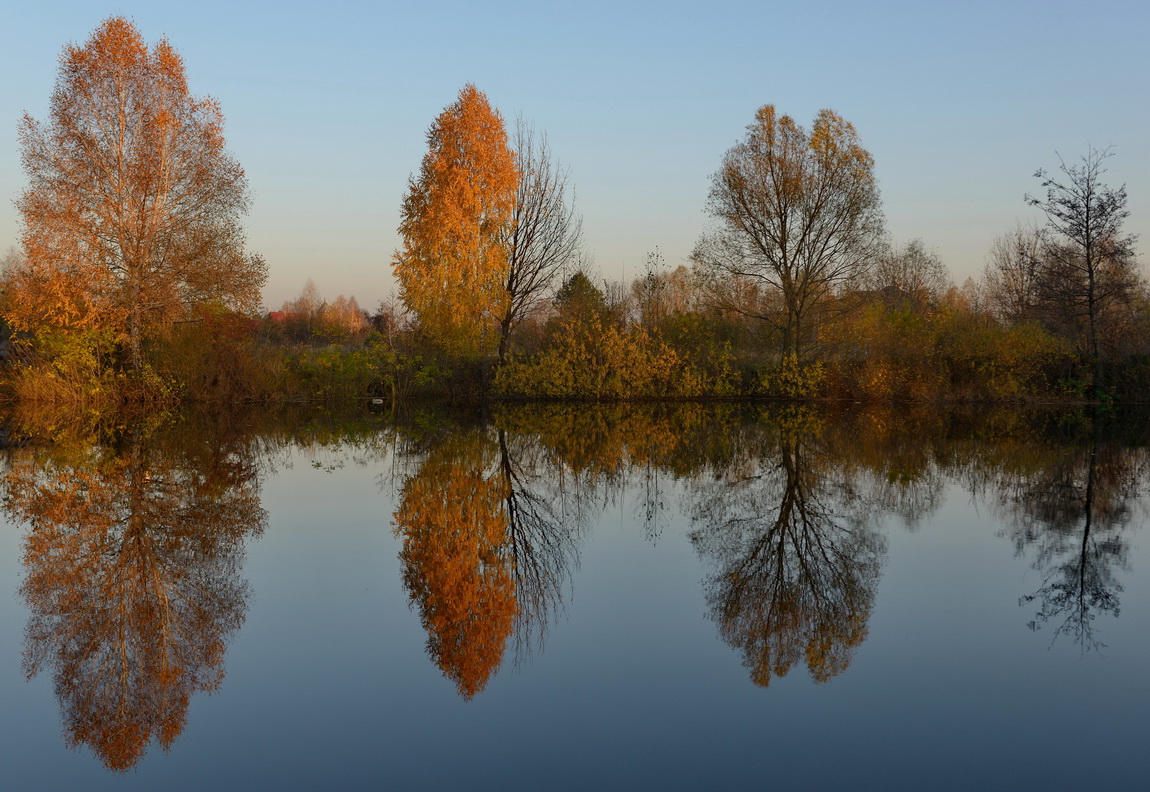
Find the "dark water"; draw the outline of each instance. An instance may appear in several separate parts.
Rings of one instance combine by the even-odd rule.
[[[856,410],[688,405],[679,407],[502,408],[488,415],[217,415],[210,418],[19,416],[6,432],[0,571],[0,789],[661,789],[998,789],[1143,788],[1150,766],[1144,738],[1150,731],[1150,554],[1146,549],[1150,435],[1145,418],[1035,412]]]

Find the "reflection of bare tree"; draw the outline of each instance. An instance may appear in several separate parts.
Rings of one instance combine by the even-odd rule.
[[[533,644],[541,643],[548,626],[563,608],[563,586],[577,562],[576,525],[581,521],[577,504],[572,504],[570,499],[548,492],[539,470],[536,445],[524,437],[509,437],[506,431],[499,429],[500,463],[499,474],[503,488],[509,550],[518,606],[515,623],[516,647],[521,654]]]
[[[428,653],[466,699],[481,691],[501,663],[509,636],[514,635],[518,651],[541,639],[549,622],[562,605],[562,587],[576,556],[569,516],[555,509],[552,501],[538,492],[535,468],[536,449],[525,439],[510,438],[501,430],[495,439],[486,431],[452,432],[431,450],[421,468],[401,486],[401,503],[394,517],[396,530],[403,538],[404,582],[428,632]]]
[[[1036,629],[1047,623],[1056,624],[1054,635],[1069,635],[1085,649],[1101,647],[1094,628],[1095,617],[1105,612],[1118,616],[1121,587],[1114,570],[1126,567],[1129,544],[1124,534],[1132,519],[1130,504],[1137,493],[1138,483],[1145,460],[1140,451],[1099,443],[1097,427],[1089,446],[1065,450],[1055,463],[1028,474],[1005,478],[1001,485],[1000,501],[1012,522],[1009,532],[1018,553],[1034,551],[1033,567],[1043,575],[1039,589],[1019,601],[1037,608],[1031,628]]]
[[[191,694],[217,689],[222,680],[227,639],[244,621],[249,587],[240,577],[244,540],[263,531],[267,515],[260,506],[254,468],[226,446],[197,459],[161,450],[137,436],[128,438],[119,451],[93,447],[81,458],[38,465],[26,460],[13,465],[3,482],[5,511],[30,525],[24,556],[26,575],[22,591],[32,612],[26,634],[25,667],[29,677],[51,667],[70,743],[89,746],[110,769],[123,771],[135,765],[154,738],[167,750],[182,731]]]
[[[831,480],[833,471],[820,470],[813,436],[785,431],[776,446],[763,453],[753,474],[734,480],[720,480],[700,493],[693,519],[702,525],[690,535],[700,554],[713,560],[719,571],[709,580],[707,600],[724,640],[742,651],[755,683],[766,687],[774,676],[784,676],[796,663],[804,660],[815,682],[823,682],[848,668],[855,648],[864,641],[886,542],[867,525],[867,507],[846,479]]]

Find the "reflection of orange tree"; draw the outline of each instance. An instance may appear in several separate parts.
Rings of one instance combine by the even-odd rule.
[[[394,517],[397,531],[403,538],[404,581],[413,602],[418,604],[423,625],[428,633],[428,651],[441,670],[455,682],[461,695],[469,699],[483,689],[500,662],[517,612],[514,585],[507,552],[507,515],[503,508],[504,482],[491,471],[499,449],[482,434],[453,434],[430,454],[421,468],[402,488],[402,502]]]
[[[30,677],[51,666],[70,743],[90,746],[109,769],[124,771],[136,764],[153,738],[166,750],[183,730],[190,695],[220,686],[227,638],[243,622],[249,587],[239,576],[244,540],[262,531],[266,521],[251,468],[236,461],[235,455],[221,449],[222,459],[205,473],[176,454],[162,453],[133,437],[121,453],[93,449],[77,461],[37,464],[22,460],[11,468],[3,483],[7,514],[30,524],[24,555],[26,576],[22,591],[32,611],[26,637],[25,668]]]
[[[466,699],[481,691],[501,663],[509,637],[514,634],[517,650],[525,652],[532,642],[542,640],[549,619],[562,605],[562,583],[576,559],[575,530],[569,526],[580,518],[577,513],[555,510],[553,499],[539,493],[537,444],[499,430],[495,436],[483,431],[453,432],[434,447],[417,473],[402,487],[402,502],[395,516],[396,530],[403,538],[404,581],[428,634],[428,652]]]
[[[833,471],[819,469],[818,439],[812,435],[784,430],[779,440],[764,451],[752,473],[701,486],[693,519],[703,524],[691,534],[699,553],[714,560],[720,570],[709,581],[708,602],[725,641],[742,651],[755,683],[766,687],[774,676],[784,676],[797,662],[804,661],[816,683],[842,673],[851,663],[853,651],[865,639],[885,543],[867,524],[867,507],[848,481],[831,481]]]

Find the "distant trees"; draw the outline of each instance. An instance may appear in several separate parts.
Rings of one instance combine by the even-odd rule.
[[[946,267],[936,252],[927,249],[922,239],[913,239],[901,247],[891,245],[879,255],[864,279],[867,286],[876,291],[890,290],[895,296],[916,310],[921,310],[940,298],[950,286],[950,278]]]
[[[461,90],[456,101],[441,113],[427,133],[428,147],[418,176],[410,179],[401,212],[400,232],[404,247],[394,256],[394,271],[403,301],[418,317],[421,325],[438,343],[464,357],[481,357],[495,347],[495,323],[505,316],[508,255],[505,237],[515,207],[518,178],[515,157],[509,146],[503,118],[474,85],[468,84]]]
[[[341,295],[329,302],[321,297],[313,281],[309,279],[298,297],[283,304],[279,321],[283,323],[288,335],[297,340],[310,340],[317,337],[327,342],[344,342],[365,334],[369,327],[368,315],[359,306],[354,296],[349,298]]]
[[[882,227],[879,193],[873,171],[873,158],[861,145],[854,127],[831,110],[821,110],[809,132],[785,115],[778,116],[772,104],[759,109],[744,138],[726,153],[719,171],[714,174],[707,207],[718,227],[701,238],[693,255],[702,272],[711,278],[726,308],[770,322],[781,335],[782,359],[799,359],[814,345],[817,310],[837,286],[857,276],[871,261]]]
[[[18,133],[28,185],[17,203],[22,219],[24,262],[9,275],[8,321],[23,331],[46,327],[112,330],[127,347],[133,369],[141,366],[141,340],[149,330],[185,316],[196,305],[214,301],[241,311],[256,307],[266,272],[262,258],[244,253],[244,234],[239,222],[250,202],[243,168],[225,151],[222,111],[215,100],[190,95],[182,59],[166,39],[149,49],[135,26],[124,17],[112,17],[103,22],[83,46],[66,46],[46,123],[25,115]]]
[[[1038,228],[1019,225],[994,241],[983,277],[984,292],[994,313],[1009,324],[1036,320],[1039,295],[1039,284],[1042,238]]]

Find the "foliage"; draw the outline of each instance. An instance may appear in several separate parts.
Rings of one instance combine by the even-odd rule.
[[[826,374],[824,366],[820,363],[800,363],[794,356],[787,356],[779,366],[767,369],[761,375],[759,384],[764,395],[776,398],[789,399],[805,399],[820,396]]]
[[[399,508],[394,515],[395,533],[403,538],[404,584],[428,634],[428,652],[445,675],[454,681],[460,694],[468,699],[480,692],[501,662],[508,637],[512,630],[517,604],[508,539],[508,516],[502,505],[506,495],[502,479],[490,471],[496,448],[481,435],[453,435],[425,460],[419,471],[403,484]]]
[[[495,392],[505,396],[607,400],[712,395],[724,395],[729,385],[730,374],[722,360],[718,361],[720,377],[713,379],[684,363],[671,347],[641,327],[622,328],[604,324],[593,313],[587,321],[560,325],[550,345],[531,359],[512,358],[496,375]]]
[[[173,453],[152,441],[148,427],[136,424],[119,431],[109,444],[77,445],[69,458],[54,457],[37,464],[24,457],[10,466],[2,481],[4,512],[13,520],[26,520],[31,526],[24,543],[25,578],[21,591],[31,613],[25,636],[24,666],[29,677],[50,669],[69,744],[89,746],[109,769],[122,772],[134,767],[153,740],[166,750],[182,732],[192,694],[217,690],[224,676],[223,660],[229,637],[243,623],[249,591],[240,575],[245,541],[263,531],[267,517],[260,505],[254,469],[231,443],[212,437],[205,445],[205,454]]]
[[[460,92],[457,101],[443,111],[427,132],[428,148],[418,177],[410,178],[401,213],[402,250],[396,253],[393,265],[401,298],[435,342],[463,357],[482,357],[495,347],[495,321],[503,314],[506,299],[507,251],[503,239],[514,208],[518,179],[514,155],[509,148],[502,116],[490,106],[485,95],[469,83]]]

